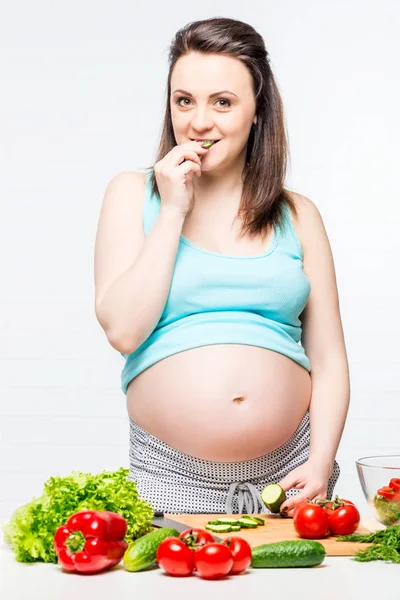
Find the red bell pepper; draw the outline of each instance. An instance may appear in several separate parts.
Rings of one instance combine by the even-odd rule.
[[[72,515],[67,522],[56,530],[54,538],[54,548],[57,554],[58,560],[62,567],[70,572],[95,573],[112,567],[119,563],[128,547],[128,543],[124,540],[127,530],[127,522],[121,515],[108,511],[101,511],[87,510]]]
[[[386,498],[388,500],[396,502],[400,502],[400,492],[396,492],[392,487],[388,486],[383,486],[382,488],[378,489],[377,493],[382,497]]]
[[[400,478],[393,478],[390,480],[389,487],[390,487],[394,490],[400,492]]]

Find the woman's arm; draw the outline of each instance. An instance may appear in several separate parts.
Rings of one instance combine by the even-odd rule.
[[[122,172],[115,176],[107,186],[99,219],[95,245],[95,305],[96,317],[103,328],[111,345],[117,350],[125,354],[131,353],[146,340],[158,323],[167,300],[184,218],[180,212],[171,207],[162,207],[147,237],[143,234],[142,207],[145,188],[144,173],[128,173]]]
[[[345,424],[350,400],[350,382],[348,362],[340,313],[338,292],[333,258],[329,241],[320,213],[312,201],[301,195],[297,202],[299,218],[296,228],[304,253],[303,259],[304,271],[310,280],[311,290],[308,302],[301,316],[303,333],[302,344],[311,364],[312,393],[310,407],[310,460],[315,461],[320,465],[326,465],[327,469],[332,469]]]

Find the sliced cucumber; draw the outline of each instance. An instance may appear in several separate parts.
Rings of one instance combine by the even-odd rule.
[[[238,522],[239,525],[244,528],[256,528],[258,527],[258,523],[255,521],[251,521],[251,520],[247,518],[242,518],[244,519],[239,519]]]
[[[249,515],[247,515],[245,516],[240,518],[241,523],[243,520],[254,525],[258,526],[258,521]]]
[[[265,521],[262,519],[258,517],[256,517],[252,515],[241,515],[240,519],[246,518],[257,522],[258,525],[265,525]]]
[[[204,528],[212,532],[219,533],[231,532],[231,525],[227,524],[212,524],[214,525],[207,524]]]
[[[210,148],[215,142],[212,140],[204,140],[202,144],[202,147],[206,148]]]
[[[239,520],[238,519],[228,518],[220,517],[222,518],[218,518],[216,522],[220,524],[238,525],[239,524]]]
[[[312,540],[290,540],[279,542],[260,545],[252,548],[252,559],[251,566],[257,568],[276,568],[299,567],[310,567],[318,565],[322,563],[326,555],[325,547],[320,543]]]
[[[269,484],[263,488],[261,493],[261,497],[264,503],[268,509],[272,513],[279,513],[281,504],[286,500],[286,496],[285,492],[282,487],[278,484]]]
[[[211,531],[219,532],[240,531],[242,527],[248,529],[257,527],[261,524],[263,525],[265,524],[263,519],[257,518],[250,515],[243,515],[237,519],[230,517],[221,517],[214,521],[209,521],[205,527],[207,529]],[[222,530],[221,525],[223,528]]]

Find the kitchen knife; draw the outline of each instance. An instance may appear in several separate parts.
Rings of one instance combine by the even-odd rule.
[[[163,527],[174,528],[180,533],[184,531],[189,528],[193,527],[182,522],[178,521],[165,517],[163,511],[154,511],[154,516],[151,521],[155,527]],[[214,538],[216,542],[223,542],[222,538],[215,535],[214,532],[210,532]]]

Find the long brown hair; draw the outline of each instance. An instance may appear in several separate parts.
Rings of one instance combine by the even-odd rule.
[[[238,20],[217,17],[189,23],[176,33],[169,50],[169,69],[167,85],[167,99],[161,137],[155,162],[162,160],[177,144],[173,131],[170,105],[171,83],[171,75],[177,60],[190,52],[226,54],[238,59],[246,66],[251,74],[256,103],[257,124],[252,126],[247,145],[246,164],[242,173],[243,187],[242,195],[238,216],[242,219],[241,236],[266,235],[268,226],[282,223],[283,213],[282,206],[285,201],[296,215],[296,206],[284,186],[289,150],[285,128],[283,105],[281,97],[269,64],[269,57],[262,37],[252,26]],[[154,170],[150,178],[153,193],[160,197]]]

